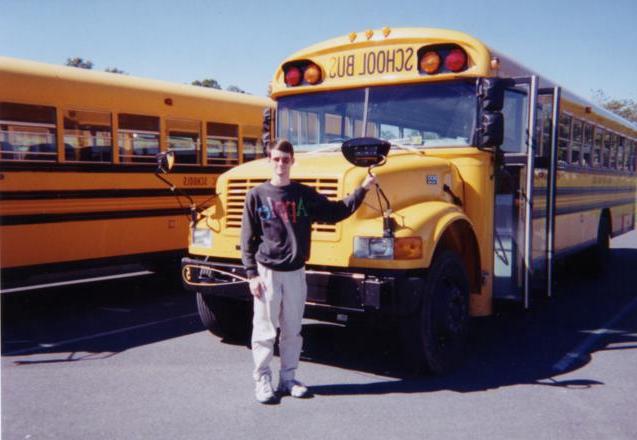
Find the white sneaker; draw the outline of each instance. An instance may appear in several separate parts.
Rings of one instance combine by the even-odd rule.
[[[275,394],[272,387],[271,381],[271,377],[268,375],[262,375],[256,382],[255,394],[257,401],[264,404],[273,402],[275,398]]]
[[[288,394],[293,397],[300,398],[307,397],[309,393],[308,394],[308,389],[305,385],[300,382],[296,380],[292,379],[293,380],[280,380],[277,391],[281,394]]]

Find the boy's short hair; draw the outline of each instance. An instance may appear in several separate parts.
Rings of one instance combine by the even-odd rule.
[[[269,146],[267,150],[267,156],[270,157],[272,150],[278,150],[284,153],[286,153],[293,157],[294,155],[294,149],[292,144],[286,139],[278,139],[274,144]]]

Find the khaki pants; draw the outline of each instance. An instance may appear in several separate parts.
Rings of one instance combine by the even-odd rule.
[[[265,293],[259,298],[254,298],[254,308],[252,342],[252,352],[255,365],[254,374],[254,379],[258,380],[263,375],[271,375],[270,363],[273,357],[277,328],[281,329],[279,342],[280,360],[281,365],[280,372],[280,380],[291,380],[295,378],[295,373],[298,366],[302,346],[301,327],[307,291],[307,287],[304,268],[289,272],[275,271],[258,264],[258,273],[265,285]]]

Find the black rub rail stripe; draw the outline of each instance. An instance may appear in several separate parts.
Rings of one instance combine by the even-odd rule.
[[[637,192],[637,187],[633,186],[623,186],[619,187],[559,187],[555,190],[557,195],[578,195],[603,194],[627,192]],[[534,190],[534,195],[545,195],[548,190],[544,187],[536,187]]]
[[[556,215],[563,215],[607,208],[625,205],[635,205],[636,201],[635,198],[626,198],[628,199],[614,200],[605,202],[601,202],[562,207],[556,207]],[[533,219],[543,218],[546,217],[546,208],[533,209]]]
[[[18,171],[19,172],[89,172],[112,173],[143,173],[154,174],[157,168],[155,164],[141,165],[118,164],[104,163],[106,164],[94,163],[65,163],[43,162],[32,162],[26,163],[22,162],[0,161],[0,172]],[[176,165],[170,172],[170,174],[221,174],[238,164],[223,166],[214,165],[204,166],[192,166]]]
[[[167,187],[160,189],[116,189],[100,190],[67,190],[61,191],[57,190],[35,191],[20,191],[0,192],[0,200],[48,200],[71,199],[92,199],[115,198],[146,197],[173,197],[178,194],[170,191],[171,190]],[[211,196],[215,194],[214,188],[199,188],[183,189],[182,187],[181,191],[191,196]]]
[[[140,210],[134,210],[107,212],[62,213],[58,214],[15,215],[5,216],[0,217],[0,225],[7,226],[53,223],[83,221],[108,220],[155,217],[165,217],[179,215],[189,214],[189,208],[172,208],[170,209]]]

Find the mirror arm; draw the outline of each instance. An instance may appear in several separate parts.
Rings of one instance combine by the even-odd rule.
[[[177,187],[168,180],[163,177],[160,173],[156,172],[154,175],[163,182],[168,185],[171,192],[175,193],[178,197],[180,196],[184,197],[189,201],[190,205],[190,213],[189,217],[193,225],[195,224],[198,219],[199,213],[197,206],[192,197]],[[183,207],[180,202],[181,207]]]

